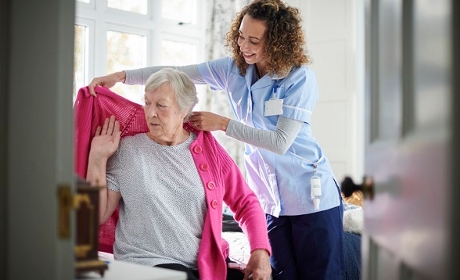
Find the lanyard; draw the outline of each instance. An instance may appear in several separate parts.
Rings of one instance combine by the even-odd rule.
[[[277,91],[279,86],[278,85],[276,82],[274,86],[273,85],[272,95],[271,99],[276,99],[277,95]]]

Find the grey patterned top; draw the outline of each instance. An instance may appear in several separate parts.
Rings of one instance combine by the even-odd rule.
[[[205,195],[203,186],[189,149],[190,144],[196,139],[196,135],[191,133],[187,141],[175,146],[163,146],[150,139],[145,133],[123,138],[117,151],[109,160],[107,168],[107,183],[109,189],[121,193],[119,219],[117,224],[114,248],[114,255],[115,259],[151,266],[166,263],[178,263],[197,270],[197,257],[206,210]]]

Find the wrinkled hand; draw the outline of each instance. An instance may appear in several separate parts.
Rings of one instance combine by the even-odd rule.
[[[263,249],[257,249],[252,252],[248,262],[244,271],[245,275],[244,279],[261,280],[267,280],[271,279],[271,272],[272,272],[269,260],[269,255],[267,251]]]
[[[98,86],[109,88],[113,87],[117,82],[124,82],[125,78],[126,78],[124,70],[120,72],[117,72],[104,76],[93,78],[93,80],[88,84],[88,88],[91,95],[96,96],[94,89],[97,85]]]
[[[91,154],[96,157],[100,159],[108,159],[117,150],[120,140],[121,136],[120,125],[118,121],[116,121],[113,115],[109,118],[105,119],[103,127],[97,126],[96,133],[91,143]]]
[[[210,131],[214,131],[219,130],[226,131],[230,119],[210,112],[206,112],[200,111],[202,112],[193,112],[189,119],[189,120],[193,126],[194,125],[197,129],[201,130]]]

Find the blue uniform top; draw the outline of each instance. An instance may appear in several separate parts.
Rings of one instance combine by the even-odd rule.
[[[274,216],[307,214],[332,208],[340,205],[340,191],[329,162],[317,141],[312,135],[310,124],[312,112],[318,97],[318,91],[316,78],[312,70],[305,66],[293,69],[286,77],[271,77],[267,75],[257,80],[255,65],[249,65],[246,75],[242,76],[232,58],[228,57],[198,64],[198,70],[204,81],[214,90],[226,90],[231,106],[237,120],[249,126],[266,130],[275,130],[279,115],[269,116],[264,116],[265,102],[273,97],[274,88],[277,88],[275,98],[283,99],[282,112],[283,117],[304,122],[302,127],[294,142],[284,155],[280,155],[245,143],[245,163],[249,185],[257,195],[265,212]],[[315,210],[310,190],[310,180],[313,175],[321,177],[321,197],[319,210]]]

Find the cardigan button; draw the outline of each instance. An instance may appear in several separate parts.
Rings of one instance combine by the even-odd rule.
[[[200,165],[200,169],[203,171],[207,171],[209,168],[208,164],[204,164],[204,163]]]
[[[196,145],[193,149],[194,152],[198,154],[202,152],[202,147],[197,145],[197,147]]]
[[[211,190],[215,188],[215,183],[211,181],[212,182],[208,182],[207,184],[207,188]]]
[[[214,200],[212,201],[211,202],[211,207],[215,209],[216,207],[217,209],[218,203],[216,200]]]

